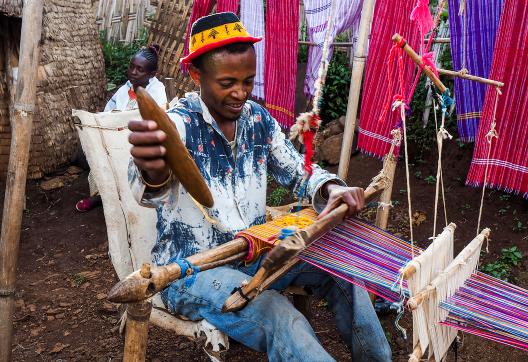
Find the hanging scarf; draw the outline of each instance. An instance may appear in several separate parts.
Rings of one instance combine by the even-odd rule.
[[[237,0],[218,0],[217,3],[216,13],[223,12],[232,12],[236,14],[238,14],[239,2],[241,1]],[[250,32],[250,34],[254,35],[254,34]]]
[[[285,1],[281,0],[266,1],[266,27],[265,50],[266,55],[265,80],[265,93],[266,107],[274,118],[284,127],[290,127],[295,121],[294,115],[296,86],[298,39],[299,15],[299,5],[298,0]]]
[[[248,32],[254,36],[264,37],[264,6],[262,0],[241,0],[240,7],[241,20]],[[261,41],[254,45],[256,54],[257,66],[254,82],[253,96],[259,99],[264,99],[264,88],[265,42]]]
[[[356,34],[358,29],[363,0],[304,0],[307,25],[307,29],[310,42],[316,43],[316,46],[310,46],[309,51],[306,75],[304,85],[304,92],[307,97],[313,96],[315,91],[314,84],[318,76],[319,67],[322,60],[322,48],[327,29],[327,23],[330,12],[332,1],[337,1],[337,9],[335,17],[333,20],[334,25],[330,35],[331,43],[335,40],[336,35],[348,29],[353,29],[353,33]],[[332,57],[333,47],[330,47],[328,54],[330,60]]]
[[[189,54],[189,36],[191,32],[191,28],[193,23],[199,18],[210,14],[213,8],[214,4],[214,0],[194,0],[191,15],[188,22],[186,32],[187,36],[186,37],[183,55],[183,58]],[[183,72],[187,73],[187,67],[185,64],[181,64],[181,68]]]

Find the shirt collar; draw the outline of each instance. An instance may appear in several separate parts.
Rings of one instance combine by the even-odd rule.
[[[149,79],[149,83],[148,83],[146,88],[152,84],[156,79],[157,81],[157,78],[155,77],[153,77]],[[128,88],[132,88],[132,84],[128,79],[126,83],[126,84]]]

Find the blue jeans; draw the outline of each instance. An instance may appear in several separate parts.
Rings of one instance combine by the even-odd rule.
[[[222,305],[235,287],[239,287],[244,280],[249,281],[259,267],[261,259],[248,267],[241,265],[225,266],[198,273],[193,283],[188,288],[185,284],[186,279],[175,281],[161,292],[162,299],[170,312],[182,315],[193,320],[205,319],[230,337],[250,348],[267,353],[269,361],[335,361],[321,345],[308,321],[300,312],[296,310],[286,297],[277,292],[291,285],[303,286],[317,296],[324,298],[335,315],[337,327],[352,353],[352,361],[391,361],[391,351],[382,328],[366,291],[305,263],[298,264],[272,286],[272,290],[267,290],[241,310],[233,313],[221,313]]]

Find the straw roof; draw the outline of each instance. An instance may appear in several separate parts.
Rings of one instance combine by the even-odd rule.
[[[34,121],[28,176],[34,178],[40,177],[70,163],[78,148],[78,138],[71,114],[71,108],[79,108],[91,111],[100,110],[106,98],[104,64],[101,47],[95,21],[95,11],[91,0],[44,0],[44,8],[41,58],[38,74],[37,97],[37,109]],[[10,135],[9,120],[6,116],[6,85],[0,84],[0,175],[4,176],[10,147],[5,145]],[[0,11],[5,11],[8,5],[13,5],[9,11],[16,10],[14,4],[22,1],[3,1],[0,6]]]

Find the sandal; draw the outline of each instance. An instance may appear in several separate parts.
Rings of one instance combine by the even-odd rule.
[[[86,212],[91,210],[98,205],[93,201],[91,197],[87,197],[82,199],[76,203],[75,207],[78,212]]]

